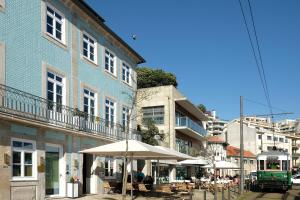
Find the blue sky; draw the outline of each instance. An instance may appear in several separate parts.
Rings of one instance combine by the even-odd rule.
[[[209,109],[215,109],[220,118],[230,120],[239,116],[239,96],[266,104],[264,95],[239,6],[238,0],[153,0],[149,1],[133,0],[85,0],[92,7],[106,20],[106,24],[146,59],[146,63],[141,66],[160,68],[173,73],[177,76],[180,91],[196,104],[203,103]],[[277,117],[277,120],[285,118],[298,118],[300,113],[300,77],[300,1],[294,0],[287,1],[275,0],[251,0],[264,66],[272,105],[283,110],[274,110],[274,112],[290,111],[293,115]],[[244,108],[246,115],[270,113],[267,107],[245,101]],[[249,11],[246,0],[242,0],[248,17]],[[137,40],[130,39],[132,34],[137,34]]]

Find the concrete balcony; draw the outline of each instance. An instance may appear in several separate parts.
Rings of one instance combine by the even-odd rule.
[[[299,149],[300,148],[300,144],[298,144],[292,143],[292,148],[295,149]]]
[[[292,153],[292,157],[295,158],[299,158],[300,157],[300,153]]]
[[[80,134],[86,134],[92,136],[98,136],[110,140],[121,140],[125,139],[125,128],[120,124],[110,122],[97,116],[93,116],[79,110],[60,104],[48,100],[4,85],[0,85],[0,114],[2,118],[6,117],[11,120],[22,120],[26,122],[50,127],[51,128],[56,128],[74,132]],[[131,139],[141,140],[140,134],[135,130],[128,130],[128,138]]]
[[[207,133],[205,129],[200,125],[189,118],[187,117],[176,117],[176,123],[175,130],[179,130],[185,134],[196,139],[201,139],[207,135]]]

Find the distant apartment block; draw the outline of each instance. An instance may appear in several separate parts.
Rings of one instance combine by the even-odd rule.
[[[228,123],[227,121],[219,119],[216,114],[216,111],[214,110],[207,112],[206,115],[208,119],[209,120],[205,123],[207,132],[208,132],[208,135],[215,136],[220,136],[225,139],[224,133],[225,133],[227,123]]]

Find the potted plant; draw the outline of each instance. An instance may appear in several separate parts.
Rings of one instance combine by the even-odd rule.
[[[67,183],[67,197],[76,198],[80,195],[78,195],[79,184],[79,180],[77,176],[73,176],[69,179],[71,180]]]

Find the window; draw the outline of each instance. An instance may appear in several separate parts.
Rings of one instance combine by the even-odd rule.
[[[115,56],[107,50],[105,50],[105,70],[114,75],[116,74],[115,69]]]
[[[105,102],[105,116],[107,127],[108,125],[113,126],[113,125],[115,121],[115,102],[112,101],[108,99],[106,99]]]
[[[113,176],[114,166],[113,168],[114,161],[113,159],[108,157],[109,158],[105,158],[105,176],[107,177],[111,177]]]
[[[50,36],[59,41],[63,43],[64,43],[64,32],[65,20],[62,14],[50,5],[47,5],[46,8],[46,31]]]
[[[275,170],[273,169],[279,170],[280,168],[280,160],[276,159],[271,159],[267,158],[269,159],[266,161],[266,169],[272,169]]]
[[[57,110],[55,111],[60,112],[62,111],[63,99],[63,78],[51,72],[47,72],[47,98],[49,102],[48,103],[48,109],[53,110]],[[53,103],[54,101],[56,104],[56,105]]]
[[[130,81],[131,75],[131,70],[129,66],[125,63],[123,61],[122,66],[122,80],[128,84],[130,84],[131,80]]]
[[[254,161],[252,160],[250,160],[250,164],[254,164]]]
[[[244,160],[244,164],[247,164],[247,160],[245,158]]]
[[[124,129],[126,127],[128,122],[130,123],[129,118],[129,109],[130,108],[124,107],[122,109],[122,125]]]
[[[83,33],[83,47],[82,52],[83,50],[83,56],[89,60],[95,63],[97,63],[97,45],[96,40],[92,38],[92,37],[85,33]]]
[[[281,142],[284,142],[284,138],[279,138],[280,143]]]
[[[267,136],[267,140],[272,140],[272,136]]]
[[[145,124],[147,121],[152,119],[153,120],[155,124],[164,124],[164,106],[158,106],[154,107],[145,107],[142,109],[143,115],[143,123]]]
[[[260,165],[259,169],[262,170],[264,170],[264,160],[259,160],[259,165]]]
[[[270,151],[274,148],[272,146],[268,146],[267,149],[269,151]]]
[[[84,92],[83,96],[84,94],[83,101],[84,99],[83,105],[84,109],[83,107],[84,112],[88,113],[89,115],[94,116],[96,111],[95,107],[96,105],[96,97],[95,93],[90,91],[91,90],[85,89],[84,88]]]
[[[12,142],[12,177],[16,179],[22,178],[20,179],[29,178],[34,178],[35,174],[34,169],[35,143],[31,141],[15,139],[13,139]]]
[[[278,141],[278,137],[274,137],[274,141]]]
[[[263,135],[258,135],[258,139],[261,140],[262,136]]]

